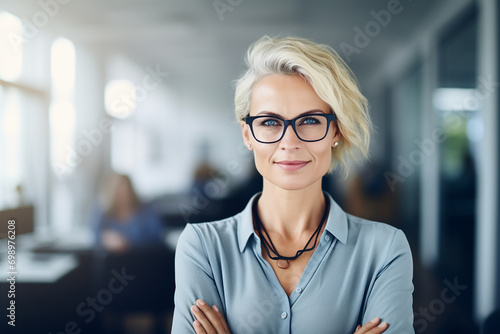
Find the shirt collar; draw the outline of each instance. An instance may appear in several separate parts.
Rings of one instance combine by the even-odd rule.
[[[341,242],[345,244],[347,241],[348,230],[346,214],[328,193],[327,198],[330,202],[330,209],[325,229]],[[243,252],[250,238],[253,234],[257,236],[253,227],[252,204],[258,194],[255,194],[250,200],[245,208],[240,214],[240,222],[238,228],[238,240],[240,252]]]

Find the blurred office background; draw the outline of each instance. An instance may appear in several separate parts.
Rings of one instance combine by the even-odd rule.
[[[253,165],[252,155],[243,147],[239,125],[233,117],[233,82],[245,69],[243,58],[248,45],[263,35],[296,35],[332,46],[351,67],[371,105],[371,114],[375,125],[370,162],[354,165],[347,181],[335,173],[325,178],[324,186],[347,211],[365,218],[387,222],[405,231],[414,255],[414,304],[416,333],[487,333],[485,321],[500,305],[498,206],[499,102],[499,3],[495,0],[258,1],[242,0],[21,0],[0,2],[0,210],[4,210],[0,240],[2,329],[12,330],[3,314],[11,299],[7,294],[7,217],[16,219],[17,236],[16,329],[24,333],[73,333],[167,333],[173,304],[173,257],[176,239],[185,224],[222,218],[240,211],[261,183]],[[106,212],[105,196],[112,173],[129,175],[135,198],[160,219],[159,244],[114,253],[94,241],[99,237],[98,216]],[[121,244],[111,236],[110,243]]]

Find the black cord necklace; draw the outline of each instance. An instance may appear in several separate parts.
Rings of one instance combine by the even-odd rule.
[[[258,234],[262,241],[264,248],[271,259],[279,261],[277,263],[278,267],[286,270],[289,266],[289,261],[297,259],[301,255],[305,252],[310,251],[315,249],[317,242],[321,229],[325,222],[329,211],[329,202],[327,197],[325,195],[325,209],[320,223],[315,231],[312,235],[303,249],[297,251],[295,256],[288,257],[280,255],[277,250],[273,243],[258,214],[257,205],[259,199],[261,195],[259,195],[254,201],[252,205],[252,211],[256,224]],[[307,248],[313,238],[314,238],[314,244],[309,248]],[[275,254],[275,256],[271,256],[271,252]],[[262,232],[264,232],[266,237],[265,238]]]

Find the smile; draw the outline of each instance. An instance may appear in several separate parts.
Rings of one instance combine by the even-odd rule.
[[[310,161],[300,161],[294,160],[296,161],[282,161],[276,162],[277,165],[284,170],[289,171],[295,171],[300,169],[306,166],[309,162]]]

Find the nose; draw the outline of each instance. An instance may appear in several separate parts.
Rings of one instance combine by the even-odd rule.
[[[293,128],[291,125],[288,125],[286,129],[283,137],[279,143],[280,145],[279,144],[280,149],[285,150],[289,150],[298,148],[300,145],[301,141],[298,137]]]

